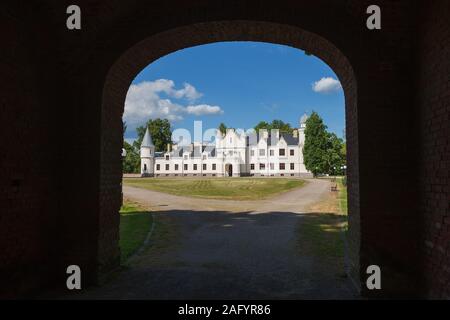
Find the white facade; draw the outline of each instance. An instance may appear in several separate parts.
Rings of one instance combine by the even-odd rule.
[[[270,133],[263,129],[257,134],[241,134],[232,129],[228,129],[224,135],[218,131],[214,143],[194,143],[187,146],[174,145],[171,149],[169,145],[166,152],[154,152],[154,147],[147,129],[141,148],[141,175],[146,176],[166,177],[203,176],[229,177],[250,176],[284,176],[288,177],[299,176],[311,176],[304,166],[303,159],[304,131],[307,117],[303,116],[300,122],[300,128],[294,130],[292,134],[281,133],[277,130],[272,130]]]

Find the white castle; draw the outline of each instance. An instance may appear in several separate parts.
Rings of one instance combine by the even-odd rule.
[[[166,152],[156,152],[148,127],[145,134],[141,146],[141,175],[152,177],[185,177],[189,176],[208,177],[270,176],[303,177],[310,177],[311,173],[306,170],[303,160],[303,149],[305,138],[304,131],[307,118],[305,114],[300,120],[300,127],[293,130],[292,134],[282,133],[277,130],[271,130],[270,134],[267,130],[261,130],[257,133],[249,134],[239,133],[232,129],[227,129],[226,134],[222,134],[218,129],[213,143],[195,142],[189,145],[168,145]]]

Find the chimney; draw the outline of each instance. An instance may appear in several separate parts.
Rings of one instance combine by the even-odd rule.
[[[268,139],[269,135],[267,130],[265,129],[260,129],[259,132],[260,140],[261,138],[265,139]]]
[[[298,131],[299,130],[295,129],[293,131],[293,136],[294,138],[298,138]]]
[[[171,150],[171,145],[169,142],[167,145],[167,152],[168,154]]]
[[[280,137],[280,130],[278,129],[271,129],[271,135],[273,136],[278,140]]]

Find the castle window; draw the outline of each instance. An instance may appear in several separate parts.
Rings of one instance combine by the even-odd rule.
[[[184,160],[187,160],[188,159],[188,155],[184,155]]]
[[[165,158],[167,160],[169,160],[169,155],[166,155]]]
[[[202,158],[204,160],[206,160],[207,156],[206,158],[206,155],[203,155]]]
[[[165,166],[165,170],[168,171],[169,169],[169,164],[166,164]]]
[[[178,171],[179,169],[179,165],[177,164],[175,164],[175,171]]]
[[[295,152],[295,150],[294,149],[290,149],[290,156],[294,156]]]
[[[274,156],[274,150],[270,150],[270,156]]]
[[[184,164],[184,170],[188,170],[188,164]]]
[[[280,171],[281,170],[285,170],[285,163],[280,163],[279,166]]]
[[[205,164],[203,164],[203,170],[207,170],[207,165]]]
[[[274,170],[274,163],[270,163],[270,170]]]
[[[160,169],[160,164],[157,164],[156,166],[156,170],[159,171]]]
[[[212,164],[212,170],[216,170],[216,164]]]
[[[259,156],[265,156],[265,149],[259,149]]]
[[[144,164],[144,172],[147,172],[147,166],[148,165]]]
[[[279,149],[279,155],[281,156],[285,156],[285,149]]]
[[[294,163],[290,163],[290,169],[293,170],[295,169],[295,164]]]
[[[265,168],[265,163],[260,163],[259,166],[260,170],[264,170]]]
[[[252,163],[250,166],[250,169],[253,170],[255,169],[255,164]]]
[[[193,166],[193,170],[196,171],[197,169],[197,164],[194,164]]]
[[[255,155],[255,151],[253,150],[251,150],[251,156],[253,157]]]

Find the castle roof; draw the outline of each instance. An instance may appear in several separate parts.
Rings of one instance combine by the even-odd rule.
[[[298,145],[299,141],[299,139],[298,137],[294,137],[294,135],[289,133],[280,132],[280,140],[282,136],[288,146],[293,146]],[[274,141],[272,141],[272,135],[270,134],[268,135],[267,144],[269,146],[271,146],[273,142],[277,143],[278,142],[277,139],[274,139]],[[261,135],[258,131],[257,136],[257,141],[259,142],[262,137],[262,133]],[[248,139],[247,142],[249,141]]]
[[[150,134],[149,131],[148,127],[147,127],[143,140],[141,144],[141,147],[154,147],[154,145]]]

